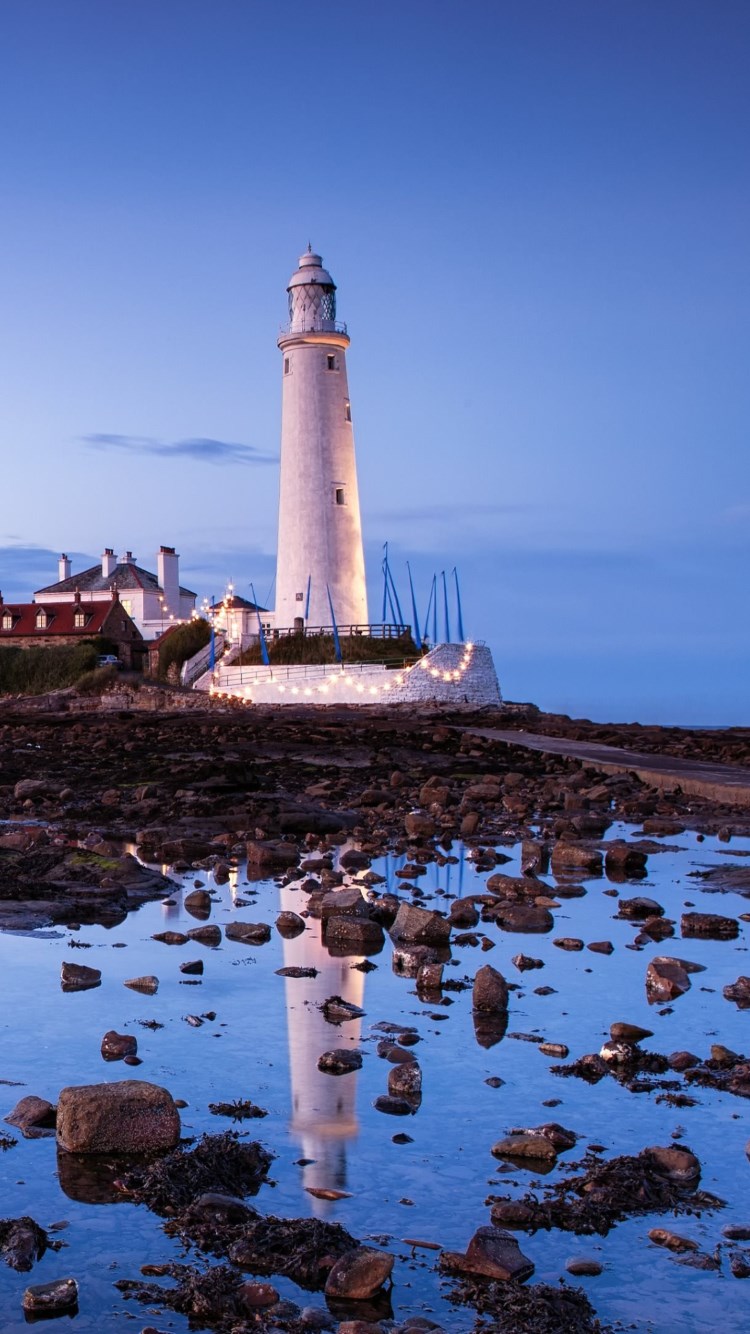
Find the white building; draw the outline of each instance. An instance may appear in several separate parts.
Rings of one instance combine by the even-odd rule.
[[[320,258],[308,247],[289,283],[289,322],[277,341],[282,354],[282,422],[275,628],[291,628],[301,617],[307,626],[331,626],[330,598],[337,623],[343,627],[368,622],[364,560],[351,411],[345,356],[350,342],[345,325],[336,323],[335,285]]]
[[[34,600],[45,604],[74,602],[78,596],[82,603],[111,601],[112,591],[116,589],[123,608],[135,623],[145,639],[155,638],[175,622],[190,619],[195,607],[197,594],[179,584],[179,557],[173,547],[161,546],[157,554],[157,574],[153,573],[138,565],[130,550],[117,559],[112,548],[106,548],[101,559],[101,563],[74,575],[71,571],[71,562],[65,553],[60,556],[58,564],[58,582],[34,592]]]

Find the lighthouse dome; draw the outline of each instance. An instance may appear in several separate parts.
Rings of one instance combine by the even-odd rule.
[[[292,276],[288,285],[290,332],[311,331],[323,332],[335,330],[336,306],[336,287],[331,276],[322,266],[322,257],[312,252],[309,245],[307,251],[300,257],[299,266]]]

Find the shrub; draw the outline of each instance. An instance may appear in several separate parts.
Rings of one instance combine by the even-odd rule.
[[[178,675],[183,663],[208,644],[211,632],[208,622],[201,618],[197,618],[177,627],[170,632],[159,646],[159,658],[158,675],[160,679],[168,679],[171,667],[176,668],[172,675]]]
[[[70,646],[52,647],[34,647],[27,649],[11,646],[0,649],[0,694],[39,694],[73,685],[85,673],[96,667],[99,649],[93,643],[87,642]]]
[[[363,635],[340,636],[343,662],[355,663],[369,662],[402,664],[404,660],[417,658],[421,654],[409,632],[395,638],[373,638]],[[277,639],[266,638],[270,662],[275,665],[310,663],[333,663],[336,659],[333,635],[319,634],[315,635],[293,634],[281,636]],[[259,665],[262,661],[260,643],[248,647],[236,662],[243,665]]]

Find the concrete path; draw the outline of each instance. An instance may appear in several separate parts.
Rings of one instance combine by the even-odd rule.
[[[478,736],[551,754],[576,758],[605,773],[634,772],[645,783],[667,790],[680,786],[683,792],[730,805],[750,807],[750,769],[723,764],[691,760],[665,755],[639,752],[602,744],[507,729],[471,727],[467,731]]]

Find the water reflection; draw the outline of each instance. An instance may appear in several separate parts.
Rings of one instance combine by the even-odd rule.
[[[334,1076],[320,1072],[316,1066],[322,1052],[338,1047],[358,1046],[362,1023],[358,1017],[335,1026],[326,1021],[321,1008],[326,999],[333,995],[361,1008],[364,997],[364,974],[352,966],[360,956],[333,958],[322,942],[320,921],[310,918],[305,931],[295,938],[283,940],[284,966],[318,969],[316,978],[285,978],[292,1114],[290,1128],[304,1158],[312,1160],[302,1168],[304,1188],[345,1190],[347,1186],[347,1144],[357,1138],[359,1128],[356,1109],[357,1073]],[[280,890],[281,911],[298,912],[301,906],[299,892],[285,885]],[[331,1212],[331,1202],[311,1197],[314,1214],[323,1218]]]

